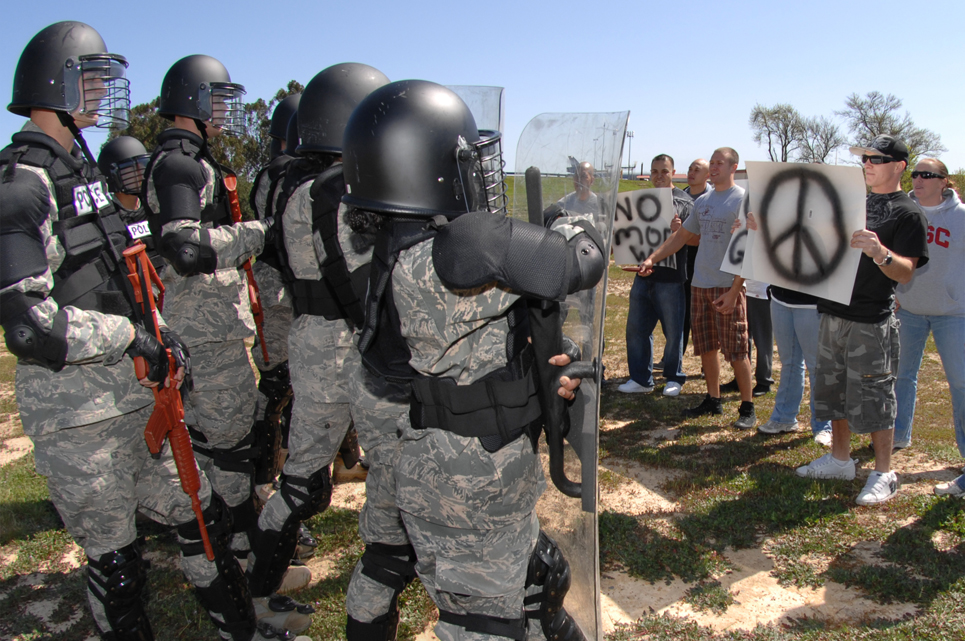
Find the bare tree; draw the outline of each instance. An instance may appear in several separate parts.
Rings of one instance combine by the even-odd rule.
[[[766,144],[771,161],[785,162],[789,159],[791,152],[798,148],[797,141],[795,137],[795,132],[799,126],[800,116],[792,106],[786,103],[778,104],[772,107],[766,107],[758,103],[753,107],[749,120],[749,124],[754,134],[754,141],[760,145]]]
[[[826,163],[829,155],[836,149],[847,143],[847,139],[836,124],[830,119],[824,116],[799,119],[798,127],[795,133],[798,154],[797,159],[803,162],[814,163]]]
[[[948,150],[941,144],[940,135],[916,125],[907,111],[901,114],[902,100],[894,95],[871,91],[864,98],[855,93],[847,96],[845,109],[834,113],[845,118],[855,146],[868,146],[877,135],[891,135],[904,141],[908,146],[913,159],[923,155],[936,155]]]

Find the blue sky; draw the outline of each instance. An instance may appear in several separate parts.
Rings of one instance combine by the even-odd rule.
[[[881,1],[741,2],[543,2],[490,0],[486,2],[208,2],[118,2],[89,4],[48,0],[41,3],[9,2],[0,29],[0,98],[8,104],[14,68],[25,43],[44,26],[63,19],[84,20],[99,30],[111,51],[127,56],[134,104],[155,98],[166,69],[180,57],[198,52],[216,56],[228,67],[234,81],[245,84],[249,98],[268,97],[293,78],[305,84],[317,72],[336,62],[364,62],[382,70],[390,79],[422,78],[446,84],[500,85],[506,88],[506,157],[512,168],[516,142],[526,123],[540,112],[630,112],[632,159],[649,169],[649,160],[658,153],[670,153],[684,172],[690,161],[724,145],[735,147],[743,160],[767,160],[767,152],[754,143],[747,122],[753,104],[791,103],[804,115],[829,115],[842,108],[846,95],[874,90],[899,96],[917,124],[939,133],[948,151],[942,157],[952,171],[965,167],[965,83],[961,82],[965,48],[960,35],[965,19],[965,3],[955,0],[922,3]],[[4,110],[0,116],[0,135],[5,141],[24,121]],[[93,133],[91,142],[98,145],[104,139]]]

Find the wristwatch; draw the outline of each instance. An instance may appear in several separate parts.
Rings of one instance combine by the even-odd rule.
[[[890,250],[888,250],[886,256],[881,263],[873,259],[873,262],[878,266],[886,266],[891,264],[893,260],[893,256]]]

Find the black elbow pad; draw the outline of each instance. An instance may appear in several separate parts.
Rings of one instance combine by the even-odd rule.
[[[166,234],[162,239],[160,254],[168,260],[179,275],[186,277],[196,275],[200,273],[211,274],[216,271],[217,263],[217,256],[210,243],[210,232],[202,227],[199,231],[199,240],[194,239],[195,229],[187,228],[174,233]]]
[[[60,371],[65,365],[68,348],[66,337],[68,324],[67,313],[60,309],[55,316],[52,328],[48,330],[40,325],[28,311],[3,324],[7,349],[21,361],[32,364],[39,365],[54,371]]]
[[[597,231],[591,224],[580,221],[575,225],[582,227],[585,232],[572,237],[567,244],[569,252],[567,258],[568,290],[569,294],[593,288],[602,278],[607,262],[604,255],[602,238]]]
[[[459,217],[441,228],[433,243],[433,261],[436,271],[443,283],[456,289],[468,289],[495,282],[527,295],[548,300],[562,300],[567,295],[569,253],[566,240],[563,235],[539,226],[486,212],[473,212]]]

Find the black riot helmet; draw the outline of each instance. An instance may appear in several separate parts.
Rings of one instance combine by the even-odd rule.
[[[293,156],[299,155],[298,148],[299,144],[298,127],[298,116],[297,111],[291,115],[286,131],[286,154]]]
[[[268,134],[271,139],[270,146],[270,154],[273,159],[284,153],[293,154],[294,148],[288,146],[288,127],[292,115],[296,113],[301,94],[297,93],[286,97],[275,106],[272,115]]]
[[[286,140],[288,124],[292,116],[298,109],[301,93],[297,93],[286,97],[277,104],[273,111],[270,124],[269,136],[277,139]]]
[[[150,156],[141,142],[135,138],[128,136],[120,136],[104,144],[97,161],[98,167],[107,180],[109,190],[113,193],[121,193],[139,196],[145,172]]]
[[[242,101],[245,91],[244,86],[232,82],[229,73],[222,63],[213,57],[198,54],[185,57],[175,63],[168,71],[163,79],[157,114],[171,120],[178,115],[209,124],[229,135],[241,135],[244,130],[244,110]]]
[[[340,155],[342,151],[342,142],[345,126],[355,107],[371,92],[389,83],[389,79],[383,73],[368,65],[357,63],[343,63],[329,67],[315,75],[305,88],[298,106],[298,133],[300,141],[298,152],[326,153]]]
[[[95,29],[81,22],[63,21],[46,27],[33,37],[25,48],[18,63],[14,77],[12,100],[7,109],[14,114],[29,117],[32,108],[47,109],[62,113],[62,120],[72,114],[77,127],[95,126],[124,128],[128,125],[130,103],[129,82],[126,76],[127,62],[123,56],[108,53],[105,42]]]
[[[478,131],[471,111],[456,93],[438,84],[420,80],[407,80],[392,83],[374,91],[358,105],[345,128],[343,159],[346,194],[342,200],[349,206],[385,214],[428,218],[440,214],[452,217],[472,211],[486,209],[495,213],[505,213],[506,201],[500,132]]]

